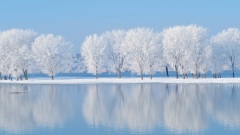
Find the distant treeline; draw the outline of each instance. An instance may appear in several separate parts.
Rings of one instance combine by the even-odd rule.
[[[32,30],[12,29],[0,32],[0,79],[11,79],[16,78],[17,80],[28,79],[28,73],[43,73],[49,75],[53,79],[56,74],[70,72],[87,72],[96,75],[96,79],[101,72],[110,72],[118,74],[119,79],[123,71],[129,71],[138,74],[143,80],[143,75],[149,75],[152,79],[152,75],[159,71],[166,72],[166,76],[169,76],[168,70],[175,70],[177,79],[180,73],[185,79],[190,76],[194,78],[205,77],[209,70],[215,78],[220,77],[223,70],[232,70],[232,76],[235,77],[235,71],[240,65],[240,30],[237,28],[229,28],[212,37],[208,37],[207,29],[196,25],[189,25],[187,26],[176,26],[167,28],[160,32],[157,32],[149,28],[136,28],[128,30],[117,29],[99,34],[95,34],[87,36],[80,48],[80,56],[76,57],[73,52],[71,43],[67,41],[61,36],[50,34],[38,34]]]

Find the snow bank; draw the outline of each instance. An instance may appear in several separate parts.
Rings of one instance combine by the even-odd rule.
[[[91,84],[110,83],[184,83],[188,84],[192,83],[209,84],[219,84],[236,83],[240,83],[240,78],[215,78],[195,79],[187,79],[165,78],[154,78],[151,80],[148,78],[144,78],[146,79],[142,80],[139,78],[124,78],[120,79],[116,78],[101,78],[97,79],[91,78],[81,78],[83,79],[77,78],[56,78],[56,80],[51,80],[47,78],[36,78],[28,80],[20,81],[12,80],[14,81],[6,80],[0,80],[0,83],[21,84]]]

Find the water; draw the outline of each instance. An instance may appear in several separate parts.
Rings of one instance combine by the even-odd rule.
[[[151,135],[164,134],[214,134],[218,135],[223,134],[240,134],[240,85],[230,85],[178,84],[100,84],[78,85],[26,85],[0,84],[0,135],[11,134],[26,134],[37,135],[56,134],[61,135],[72,134],[90,134],[95,135],[100,134],[105,135],[120,134],[124,135],[129,134],[147,134]]]

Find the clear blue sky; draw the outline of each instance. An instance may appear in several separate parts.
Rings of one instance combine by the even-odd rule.
[[[52,33],[62,35],[74,44],[75,51],[77,53],[85,37],[90,34],[97,33],[101,33],[107,30],[121,28],[126,29],[138,27],[150,27],[157,31],[161,31],[165,28],[175,25],[180,25],[195,24],[203,26],[209,29],[209,35],[215,34],[223,29],[230,27],[236,27],[240,28],[240,0],[83,0],[16,0],[0,0],[0,31],[12,28],[32,29],[40,33]]]

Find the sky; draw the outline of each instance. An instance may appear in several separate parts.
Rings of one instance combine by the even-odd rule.
[[[46,34],[51,33],[64,36],[66,40],[70,41],[73,44],[75,52],[79,52],[81,46],[86,36],[96,33],[100,34],[106,31],[117,29],[125,29],[127,30],[131,28],[142,27],[152,28],[155,31],[161,31],[166,28],[177,25],[181,25],[196,24],[208,28],[209,37],[225,29],[231,27],[235,27],[240,28],[240,0],[0,0],[0,31],[2,31],[13,28],[28,29],[32,29],[41,34]]]

